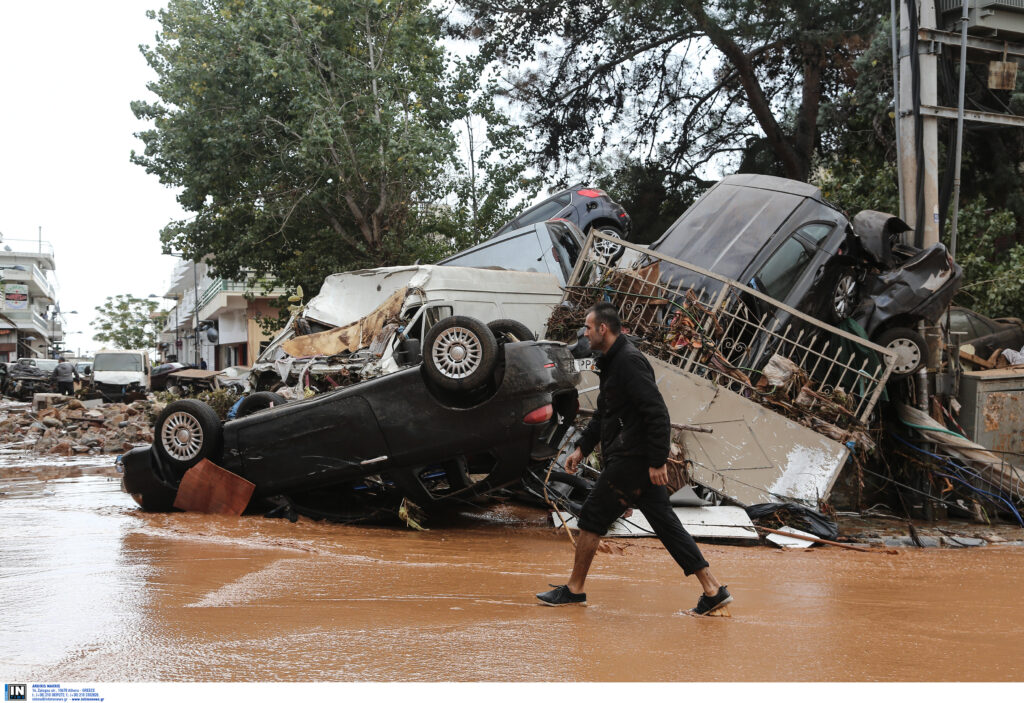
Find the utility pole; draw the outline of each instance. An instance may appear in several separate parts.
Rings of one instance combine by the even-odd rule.
[[[939,241],[937,116],[923,114],[921,105],[937,105],[937,59],[932,50],[932,44],[919,42],[919,29],[933,30],[936,26],[935,0],[900,0],[899,111],[900,171],[902,175],[902,210],[904,218],[914,231],[915,245],[925,247]]]

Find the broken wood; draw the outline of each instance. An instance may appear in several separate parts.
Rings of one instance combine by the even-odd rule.
[[[990,361],[977,356],[968,352],[963,349],[960,349],[959,354],[960,359],[967,361],[975,365],[985,369],[990,369],[995,368],[995,361],[990,362]]]
[[[218,466],[207,459],[203,459],[185,472],[180,483],[174,503],[174,507],[186,511],[240,516],[244,511],[254,493],[255,485],[243,478]]]
[[[801,540],[824,544],[843,548],[855,551],[871,553],[883,553],[897,555],[901,552],[897,550],[887,549],[875,549],[856,546],[819,538],[801,535],[796,537],[791,533],[786,532],[774,529],[755,525],[755,529],[765,531],[771,533],[789,537],[794,537]]]

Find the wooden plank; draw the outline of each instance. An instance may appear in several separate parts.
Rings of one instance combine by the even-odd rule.
[[[677,507],[673,509],[685,529],[695,538],[747,539],[757,541],[759,537],[753,524],[743,508],[731,506],[709,506],[707,507]],[[635,510],[631,517],[618,519],[608,531],[607,537],[651,537],[655,536],[651,527],[641,510]],[[563,518],[567,527],[577,529],[576,518],[566,513],[551,512],[554,525],[561,528]]]
[[[239,516],[244,512],[254,492],[255,485],[243,478],[214,464],[207,459],[203,459],[185,473],[180,483],[174,504],[179,510]]]

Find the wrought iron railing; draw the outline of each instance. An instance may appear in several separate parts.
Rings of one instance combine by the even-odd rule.
[[[593,228],[566,289],[567,308],[579,311],[599,300],[608,300],[617,306],[625,329],[639,337],[642,350],[684,370],[782,411],[812,419],[807,424],[814,426],[815,418],[828,417],[829,423],[845,426],[857,422],[866,426],[896,360],[892,352],[852,333],[830,325],[790,307],[754,289],[695,266],[630,243],[608,237]],[[632,266],[620,268],[605,261],[593,247],[600,239],[620,244],[638,255]],[[780,378],[785,378],[786,393],[779,391]]]

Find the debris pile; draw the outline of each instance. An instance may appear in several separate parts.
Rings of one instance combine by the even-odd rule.
[[[11,448],[33,450],[40,453],[67,456],[84,454],[119,453],[141,444],[153,442],[152,417],[158,410],[151,401],[137,401],[130,404],[113,403],[88,407],[86,403],[73,398],[62,404],[36,410],[20,407],[0,408],[0,442]]]
[[[827,379],[816,379],[798,364],[784,356],[774,353],[760,369],[738,368],[726,356],[737,342],[726,338],[725,326],[710,308],[699,301],[691,289],[677,300],[650,294],[650,282],[657,280],[657,263],[636,271],[609,269],[596,285],[568,286],[564,303],[555,308],[547,324],[547,338],[573,343],[584,324],[587,309],[602,300],[608,300],[618,307],[623,320],[623,331],[631,336],[638,348],[649,355],[677,365],[679,354],[695,351],[697,364],[707,369],[721,386],[738,382],[741,395],[838,442],[855,441],[858,449],[871,451],[876,444],[855,413],[856,398],[841,388],[829,385]]]

